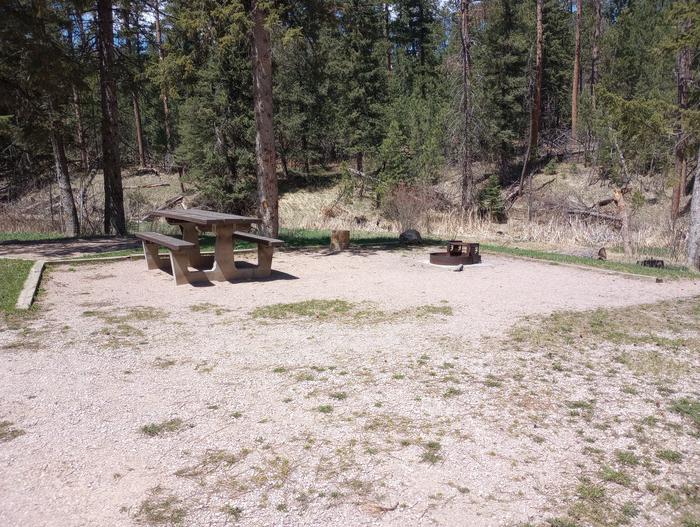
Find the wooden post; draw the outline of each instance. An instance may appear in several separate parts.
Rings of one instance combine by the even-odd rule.
[[[330,246],[332,251],[340,251],[345,250],[349,248],[350,240],[350,230],[333,230],[331,234],[331,241]]]

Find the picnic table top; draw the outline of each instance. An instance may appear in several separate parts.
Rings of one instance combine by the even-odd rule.
[[[249,224],[262,222],[259,218],[228,214],[198,209],[164,209],[152,213],[154,216],[158,216],[173,220],[191,223],[202,226]]]

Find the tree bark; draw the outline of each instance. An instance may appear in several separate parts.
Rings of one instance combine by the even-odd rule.
[[[114,41],[112,3],[108,0],[97,0],[97,16],[98,28],[97,43],[99,62],[101,105],[102,162],[104,178],[104,230],[107,235],[113,231],[119,235],[125,235],[127,231],[124,210],[119,146],[118,111],[116,83],[114,73]]]
[[[698,149],[697,162],[695,170],[693,191],[691,201],[689,228],[688,237],[688,264],[690,267],[700,271],[700,149]]]
[[[623,242],[624,252],[625,256],[631,256],[632,253],[629,226],[629,213],[624,196],[626,189],[615,188],[613,192],[613,199],[617,206],[618,217],[620,218],[621,224],[621,234]]]
[[[392,51],[389,27],[390,29],[390,16],[389,3],[385,2],[383,6],[384,10],[384,34],[386,41],[387,45],[386,56],[386,61],[387,73],[390,77],[393,68],[392,61]]]
[[[674,151],[675,157],[675,169],[676,183],[673,190],[672,201],[671,218],[675,221],[679,215],[680,204],[686,185],[686,161],[685,152],[686,142],[685,133],[679,119],[676,129],[676,142]],[[677,60],[677,98],[678,106],[681,112],[687,110],[689,101],[689,90],[691,79],[691,53],[689,47],[683,47],[678,51]]]
[[[580,59],[581,37],[582,0],[577,0],[575,31],[575,42],[573,75],[572,88],[571,115],[571,136],[574,141],[577,139],[577,122],[580,76]]]
[[[134,115],[134,123],[137,147],[139,158],[139,166],[143,169],[146,165],[146,152],[142,128],[141,111],[135,77],[130,77],[130,92]],[[136,46],[135,50],[132,44],[130,17],[130,2],[125,2],[125,6],[123,12],[126,46],[130,57],[135,58],[138,63],[139,45],[138,33],[139,29],[137,20],[134,34],[136,41]]]
[[[596,96],[595,89],[598,78],[599,45],[602,32],[602,0],[593,0],[594,12],[594,30],[592,42],[591,61],[590,92],[592,109],[596,109]]]
[[[475,203],[474,182],[473,178],[471,144],[471,66],[470,49],[471,43],[469,29],[470,20],[469,15],[470,0],[460,0],[460,33],[462,68],[462,110],[464,127],[462,141],[463,151],[461,193],[461,207],[464,212],[473,210]]]
[[[535,77],[529,133],[529,138],[520,179],[518,190],[514,197],[522,195],[526,179],[533,176],[527,172],[530,160],[537,150],[539,135],[539,128],[541,113],[541,99],[543,68],[543,54],[544,50],[543,29],[543,0],[536,0],[536,50]]]
[[[56,176],[59,189],[64,220],[64,233],[69,237],[75,237],[79,236],[79,224],[77,212],[70,181],[68,165],[63,138],[57,128],[58,123],[54,123],[50,132],[51,143],[55,162]]]
[[[172,153],[172,135],[170,121],[169,99],[166,86],[161,86],[161,94],[164,116],[164,127],[166,138],[166,149],[167,153]],[[165,56],[164,50],[162,44],[162,34],[160,22],[160,4],[159,0],[155,0],[154,3],[155,18],[156,44],[160,63],[163,63]]]
[[[277,237],[279,229],[278,204],[278,187],[277,183],[273,121],[272,70],[270,33],[266,25],[266,13],[257,0],[253,0],[252,7],[253,28],[252,33],[252,60],[255,122],[256,128],[256,168],[258,201],[263,231],[267,236]]]

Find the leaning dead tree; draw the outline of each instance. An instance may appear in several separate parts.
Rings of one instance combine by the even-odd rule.
[[[524,186],[526,181],[531,185],[532,173],[529,169],[531,159],[536,154],[539,137],[539,129],[541,114],[541,99],[543,68],[543,50],[544,46],[543,27],[543,0],[537,0],[536,5],[536,51],[535,74],[533,92],[533,97],[529,130],[529,137],[520,178],[517,190],[509,195],[506,201],[511,204],[524,193]],[[529,217],[532,211],[528,211]]]

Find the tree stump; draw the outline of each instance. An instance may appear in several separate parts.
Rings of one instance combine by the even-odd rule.
[[[350,241],[350,230],[333,230],[331,233],[331,238],[330,247],[332,251],[341,251],[349,248]]]

